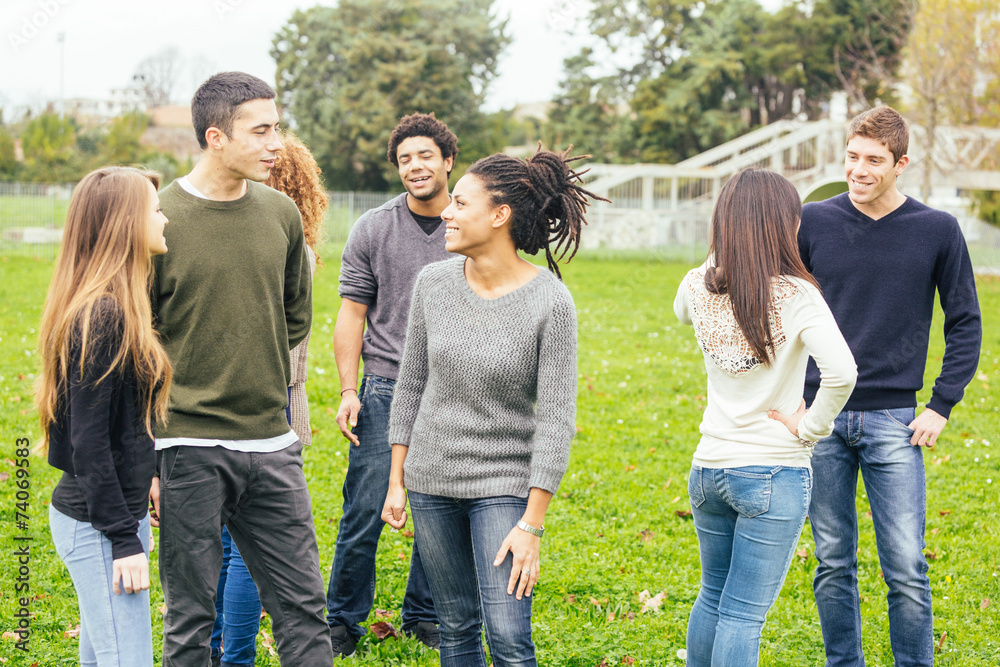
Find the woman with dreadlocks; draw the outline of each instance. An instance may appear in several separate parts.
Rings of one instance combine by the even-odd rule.
[[[484,621],[494,665],[536,665],[530,625],[532,589],[539,577],[539,553],[546,509],[566,469],[574,426],[576,387],[576,321],[573,300],[562,282],[555,258],[575,255],[589,197],[601,199],[582,188],[567,153],[540,151],[527,161],[497,153],[475,163],[455,186],[451,203],[441,214],[446,227],[446,249],[461,256],[431,265],[422,270],[414,289],[404,353],[391,410],[388,438],[393,445],[390,484],[381,518],[397,530],[406,523],[407,489],[414,518],[414,530],[440,620],[442,666],[486,665],[480,637]],[[533,255],[544,248],[548,272],[518,257],[519,249]]]

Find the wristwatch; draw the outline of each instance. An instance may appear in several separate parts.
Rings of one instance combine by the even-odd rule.
[[[522,520],[518,520],[517,527],[524,531],[541,538],[544,532],[544,526],[537,528],[529,524]]]

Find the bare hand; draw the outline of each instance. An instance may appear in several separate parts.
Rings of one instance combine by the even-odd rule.
[[[150,505],[150,525],[153,527],[160,527],[159,519],[160,497],[160,479],[155,475],[152,479],[149,495]]]
[[[540,571],[540,561],[539,556],[541,539],[515,526],[508,534],[501,546],[494,560],[494,566],[500,566],[504,561],[508,551],[511,553],[513,562],[507,591],[507,595],[514,594],[518,600],[522,599],[522,595],[530,596],[533,587],[538,580]]]
[[[798,437],[798,428],[801,420],[807,412],[805,400],[803,399],[800,404],[799,408],[791,415],[786,415],[775,410],[768,410],[768,417],[784,424],[791,434]]]
[[[914,431],[910,441],[911,445],[920,446],[934,447],[939,436],[946,425],[948,420],[931,409],[926,408],[907,426]]]
[[[405,490],[403,486],[390,484],[381,515],[382,520],[393,528],[397,530],[401,529],[405,526],[407,518],[405,508],[407,499]]]
[[[337,414],[336,420],[343,435],[356,446],[360,445],[358,437],[352,433],[351,429],[357,425],[357,421],[361,406],[357,393],[353,391],[347,391],[342,397],[341,404]]]
[[[149,589],[150,583],[148,569],[148,561],[144,552],[127,557],[113,560],[113,587],[115,595],[120,595],[122,587],[127,594]]]

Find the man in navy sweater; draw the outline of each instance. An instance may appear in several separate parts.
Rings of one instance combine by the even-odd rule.
[[[819,562],[814,585],[828,665],[864,665],[857,574],[856,476],[861,471],[870,504],[881,567],[886,581],[891,644],[897,666],[933,664],[933,620],[927,561],[923,555],[926,508],[923,447],[933,447],[977,369],[982,330],[974,276],[965,241],[955,218],[901,194],[895,183],[906,167],[909,130],[905,120],[890,107],[878,107],[855,117],[849,130],[845,164],[849,193],[804,206],[799,237],[801,257],[818,282],[858,364],[858,383],[829,437],[817,443],[812,460],[815,481],[809,513]],[[918,415],[916,393],[922,387],[936,291],[944,313],[945,355],[930,400]],[[811,404],[821,377],[811,361],[804,393]]]

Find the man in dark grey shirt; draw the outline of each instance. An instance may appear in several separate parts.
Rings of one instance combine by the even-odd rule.
[[[379,208],[367,211],[352,229],[343,253],[339,292],[342,301],[334,331],[335,354],[341,385],[341,404],[336,418],[343,434],[351,443],[348,470],[343,489],[344,502],[327,596],[327,621],[330,626],[335,657],[353,655],[357,640],[367,631],[359,624],[367,619],[374,601],[376,549],[383,524],[380,515],[388,487],[391,464],[391,446],[387,439],[389,411],[404,345],[411,296],[418,272],[426,265],[452,256],[445,250],[444,227],[439,214],[449,205],[448,180],[457,150],[457,137],[432,114],[413,114],[402,119],[390,136],[387,158],[397,168],[406,192]],[[439,645],[437,618],[419,554],[414,543],[406,592],[402,606],[402,629],[434,649]],[[364,376],[358,385],[359,359],[364,360]]]

